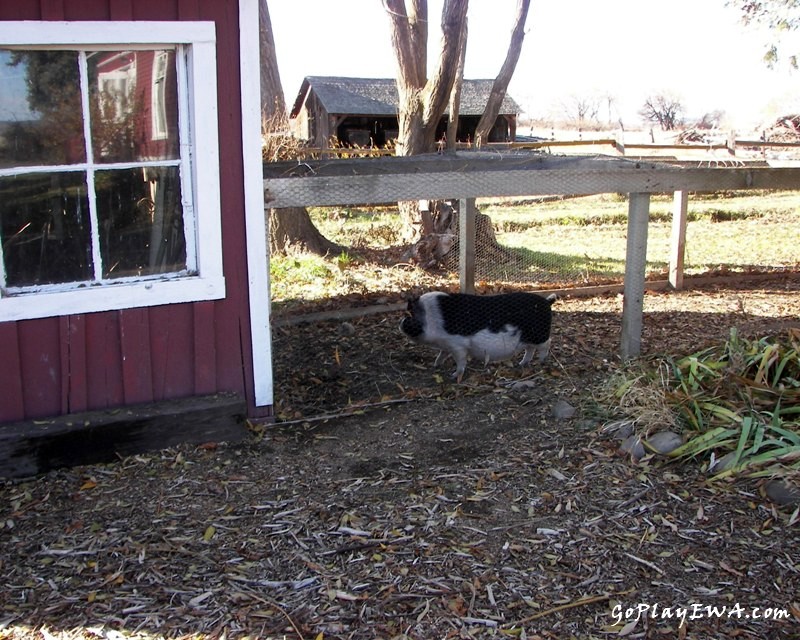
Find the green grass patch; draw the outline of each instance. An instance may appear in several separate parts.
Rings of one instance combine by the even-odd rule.
[[[368,247],[375,248],[384,248],[398,245],[400,241],[402,227],[399,213],[396,207],[361,208],[357,207],[316,207],[309,209],[310,218],[324,236],[340,245],[356,248]]]
[[[299,253],[295,255],[279,256],[271,256],[270,264],[271,297],[275,300],[288,301],[306,299],[313,299],[326,297],[331,286],[335,284],[336,280],[335,268],[332,261],[312,254]]]

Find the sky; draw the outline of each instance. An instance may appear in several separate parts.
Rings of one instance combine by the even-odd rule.
[[[0,51],[0,99],[0,122],[30,119],[36,115],[30,111],[27,102],[27,92],[25,82],[25,73],[22,66],[9,66],[11,55],[10,51]]]
[[[771,33],[741,23],[739,13],[722,0],[532,0],[522,53],[508,91],[526,115],[536,118],[562,118],[576,100],[593,99],[602,105],[598,117],[603,121],[622,122],[627,130],[642,125],[638,113],[648,95],[672,94],[682,102],[687,120],[697,120],[707,112],[725,111],[724,127],[742,131],[755,130],[784,113],[800,111],[800,73],[783,67],[771,71],[762,60],[767,44],[774,38]],[[293,103],[304,77],[312,75],[395,78],[396,64],[389,37],[389,20],[380,0],[268,0],[281,78],[288,105]],[[471,0],[469,10],[469,30],[465,69],[465,78],[495,78],[506,56],[517,0]],[[440,34],[441,0],[429,0],[429,76],[436,61]],[[799,33],[793,33],[794,51],[800,50]]]

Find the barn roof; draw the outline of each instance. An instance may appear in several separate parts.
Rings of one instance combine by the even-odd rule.
[[[398,114],[399,102],[396,81],[392,79],[359,78],[318,76],[307,76],[303,81],[289,117],[296,117],[312,89],[322,105],[329,114],[365,115],[374,116],[392,116]],[[490,79],[464,79],[462,89],[460,111],[460,115],[482,115],[494,81]],[[506,95],[501,106],[500,114],[518,114],[521,110],[519,106],[510,96]]]

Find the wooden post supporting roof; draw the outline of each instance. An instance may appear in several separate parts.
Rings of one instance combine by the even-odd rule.
[[[631,193],[629,200],[624,288],[621,346],[621,355],[623,359],[633,358],[639,355],[641,348],[641,337],[643,322],[643,305],[646,274],[646,259],[650,196],[646,193]]]
[[[474,198],[468,198],[459,200],[459,260],[460,288],[461,292],[472,294],[475,290],[476,228],[476,217],[477,211]]]

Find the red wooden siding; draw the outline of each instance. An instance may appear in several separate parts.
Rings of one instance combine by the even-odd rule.
[[[227,391],[242,393],[253,410],[253,375],[247,282],[239,67],[238,2],[214,0],[17,0],[0,3],[0,20],[210,20],[216,22],[221,191],[223,223],[223,265],[228,297],[224,300],[41,319],[0,324],[0,423]]]
[[[197,394],[207,394],[214,391],[216,379],[216,347],[214,322],[215,318],[215,303],[209,302],[202,302],[193,305],[193,326],[194,330],[193,341],[193,349],[196,359],[194,370],[194,389]]]
[[[61,320],[61,333],[60,337],[61,347],[62,376],[67,376],[68,384],[62,386],[62,400],[61,404],[63,413],[86,411],[88,407],[87,362],[87,337],[85,315],[64,316]]]
[[[123,401],[123,387],[121,375],[121,349],[119,339],[119,322],[117,313],[87,314],[87,346],[87,370],[88,408],[103,409],[121,405]]]
[[[0,364],[0,403],[2,403],[3,414],[11,420],[20,418],[25,415],[23,395],[23,383],[21,375],[21,364],[19,348],[18,328],[16,323],[0,323],[0,351],[3,355]]]
[[[63,380],[61,360],[59,318],[44,318],[19,323],[18,330],[20,360],[23,383],[23,400],[25,417],[38,418],[50,415],[57,415],[61,413],[61,380]]]

